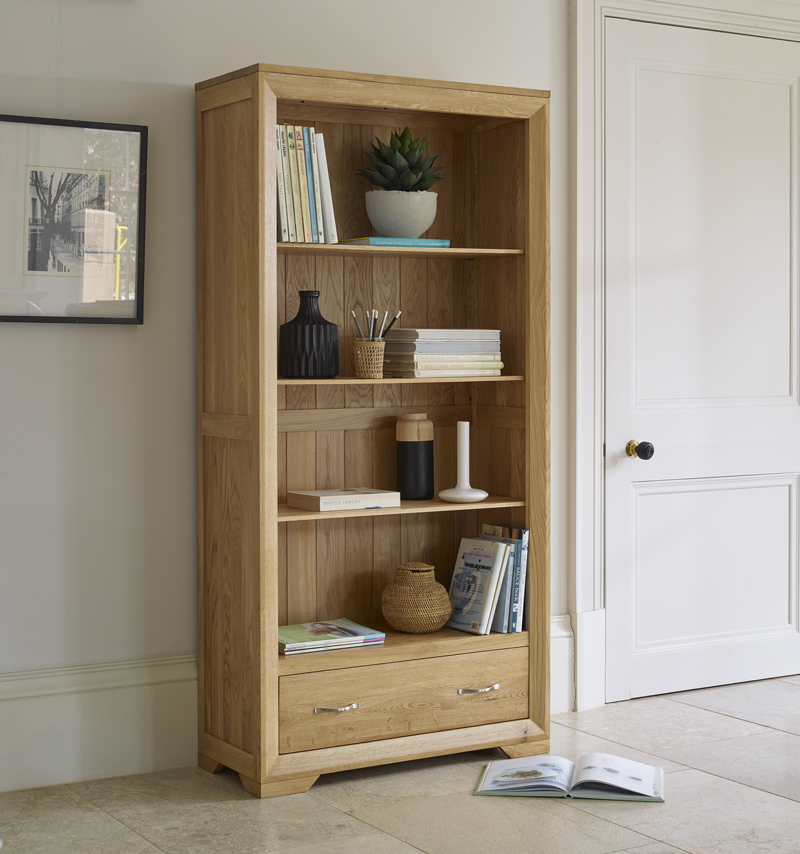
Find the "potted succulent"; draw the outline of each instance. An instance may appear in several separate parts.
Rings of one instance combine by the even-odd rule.
[[[422,139],[413,139],[408,127],[401,132],[392,132],[388,146],[376,138],[377,144],[372,146],[372,152],[365,152],[373,168],[356,170],[379,188],[366,192],[366,208],[370,221],[377,232],[384,237],[418,238],[430,227],[436,216],[437,193],[427,191],[443,177],[435,174],[442,168],[432,166],[438,154],[426,155],[426,137]]]

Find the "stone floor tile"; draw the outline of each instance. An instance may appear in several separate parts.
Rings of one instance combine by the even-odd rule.
[[[669,695],[672,700],[726,715],[743,720],[800,735],[800,685],[778,679],[774,679],[708,688]]]
[[[800,684],[800,675],[793,675],[791,676],[782,677],[780,681],[784,681],[796,684]]]
[[[13,854],[156,854],[157,849],[135,833],[64,786],[0,793],[0,827],[4,840],[4,849]]]
[[[321,776],[309,791],[310,796],[345,812],[382,802],[387,798],[398,800],[406,798],[432,797],[459,792],[471,794],[477,786],[480,774],[477,768],[453,762],[451,756],[425,759],[360,769]]]
[[[608,705],[585,711],[554,715],[553,722],[649,753],[728,738],[734,738],[768,731],[765,727],[674,701],[665,697],[647,697]]]
[[[645,846],[629,849],[624,852],[619,852],[619,854],[685,854],[685,852],[660,842],[656,842]]]
[[[772,731],[765,733],[665,751],[663,755],[671,760],[677,760],[688,766],[800,802],[800,736],[780,731]]]
[[[695,770],[691,769],[667,774],[666,779],[666,802],[662,804],[605,801],[569,800],[570,808],[595,815],[692,854],[791,854],[800,850],[800,804],[765,792]]]
[[[575,818],[582,812],[569,808],[564,801],[503,797],[478,797],[466,794],[452,794],[429,797],[393,799],[388,797],[382,803],[376,802],[367,807],[356,807],[350,814],[428,854],[471,854],[479,852],[501,852],[505,854],[605,854],[651,843],[651,839],[598,818],[588,822]]]

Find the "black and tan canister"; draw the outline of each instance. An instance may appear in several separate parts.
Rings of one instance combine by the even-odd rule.
[[[428,420],[426,413],[404,413],[396,426],[397,466],[397,488],[403,500],[429,500],[434,498],[434,471],[433,442],[434,434],[432,421]]]

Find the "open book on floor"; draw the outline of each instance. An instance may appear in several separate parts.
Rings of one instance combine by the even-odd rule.
[[[474,794],[537,797],[559,797],[664,802],[664,769],[601,753],[590,753],[582,756],[574,763],[564,758],[552,755],[544,755],[497,761],[488,764]]]

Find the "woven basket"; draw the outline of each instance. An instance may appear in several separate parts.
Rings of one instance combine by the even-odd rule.
[[[353,339],[352,350],[355,378],[378,379],[383,378],[384,341],[364,341],[360,339]]]
[[[423,563],[409,563],[397,567],[395,579],[392,584],[385,588],[382,595],[382,613],[391,627],[402,632],[419,634],[434,632],[441,628],[449,618],[451,613],[451,603],[446,589],[435,580],[434,567]]]

